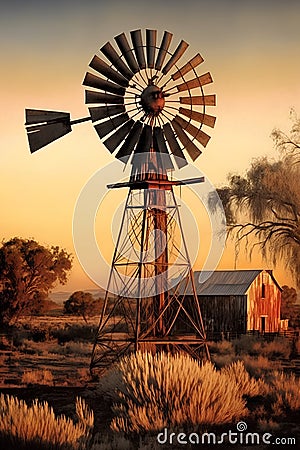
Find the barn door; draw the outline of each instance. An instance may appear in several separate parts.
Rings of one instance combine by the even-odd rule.
[[[266,332],[266,328],[267,318],[269,316],[261,316],[260,332],[263,334]]]

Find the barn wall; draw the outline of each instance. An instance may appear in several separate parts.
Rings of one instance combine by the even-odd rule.
[[[199,296],[201,311],[206,332],[221,332],[246,333],[246,321],[247,307],[246,296]]]
[[[248,301],[247,302],[247,331],[256,330],[262,332],[278,332],[280,325],[281,292],[280,290],[268,272],[264,271],[258,275],[249,288],[247,294]],[[262,296],[263,292],[263,283],[264,285],[264,297]]]

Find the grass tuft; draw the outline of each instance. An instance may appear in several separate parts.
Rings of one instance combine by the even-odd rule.
[[[184,354],[173,355],[160,353],[154,355],[145,352],[124,357],[102,383],[102,389],[109,391],[112,398],[115,402],[113,409],[116,416],[113,420],[111,426],[114,431],[134,432],[159,430],[166,426],[191,426],[199,424],[216,424],[229,423],[247,414],[247,410],[239,386],[231,373],[217,371],[211,363],[200,364],[189,356]]]
[[[34,370],[27,370],[23,373],[21,381],[22,384],[30,385],[53,385],[53,377],[52,372],[46,369],[38,369]]]
[[[0,394],[0,442],[5,443],[5,448],[18,448],[45,449],[49,450],[60,449],[80,450],[86,448],[90,438],[94,420],[93,414],[81,398],[76,398],[76,412],[78,420],[76,424],[70,419],[63,416],[56,417],[53,410],[47,402],[39,403],[36,399],[29,407],[24,401],[12,396]]]

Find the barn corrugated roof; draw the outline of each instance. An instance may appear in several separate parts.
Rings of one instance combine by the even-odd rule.
[[[249,287],[254,280],[263,270],[225,270],[223,271],[214,271],[208,279],[202,283],[200,282],[200,278],[205,279],[206,277],[206,272],[202,272],[194,271],[194,277],[196,290],[198,295],[205,295],[209,296],[218,295],[218,296],[222,295],[226,296],[231,295],[245,295]]]

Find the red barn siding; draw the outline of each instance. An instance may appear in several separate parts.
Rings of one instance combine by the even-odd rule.
[[[247,292],[247,331],[258,330],[256,331],[274,332],[278,332],[280,323],[281,291],[268,272],[262,271],[255,279],[250,286]],[[262,296],[263,292],[262,287],[264,283],[265,288],[264,297]],[[261,329],[265,323],[265,330]]]

